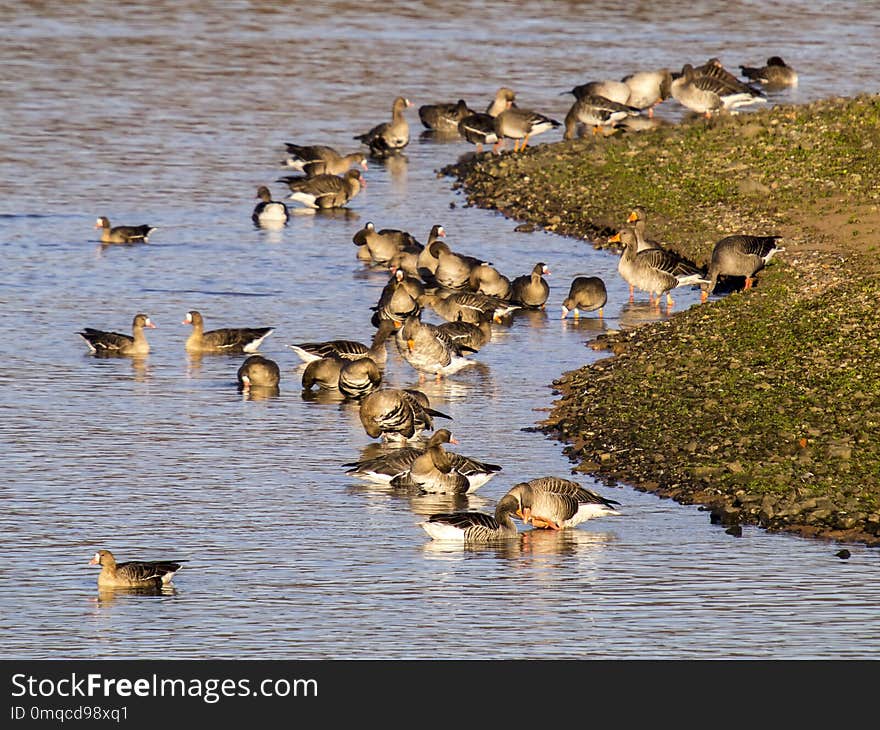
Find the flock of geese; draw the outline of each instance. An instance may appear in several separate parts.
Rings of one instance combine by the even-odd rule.
[[[374,334],[369,344],[343,339],[289,344],[301,361],[303,390],[335,391],[357,405],[364,432],[384,445],[380,455],[343,464],[358,479],[424,493],[469,494],[499,473],[502,467],[448,450],[445,445],[458,443],[447,428],[434,429],[434,419],[450,417],[432,407],[421,389],[383,387],[389,342],[418,374],[420,382],[448,377],[474,362],[471,356],[491,341],[492,329],[520,309],[544,309],[549,295],[548,264],[538,261],[531,271],[511,278],[501,273],[491,262],[451,249],[442,226],[435,224],[423,244],[407,231],[377,228],[371,220],[353,235],[358,260],[373,269],[389,271],[389,278],[371,312]],[[569,91],[576,98],[563,122],[517,105],[513,89],[500,87],[484,113],[471,110],[464,101],[423,105],[417,110],[422,125],[433,133],[458,135],[481,151],[488,144],[496,155],[512,139],[514,153],[524,150],[533,136],[564,126],[563,139],[624,129],[638,132],[653,125],[655,106],[671,97],[693,113],[708,116],[767,100],[763,89],[797,85],[797,73],[776,56],[763,67],[739,67],[749,82],[739,80],[715,58],[700,66],[685,64],[679,74],[665,69],[635,72],[619,81],[592,81]],[[707,269],[699,269],[646,235],[646,211],[637,206],[613,239],[623,246],[617,271],[629,285],[631,301],[636,289],[647,292],[651,303],[672,305],[671,291],[681,286],[700,285],[703,301],[713,292],[720,277],[743,277],[749,289],[756,275],[780,250],[777,236],[729,235],[716,243]],[[431,539],[480,544],[519,536],[513,516],[535,529],[566,529],[598,516],[619,515],[618,503],[566,478],[546,476],[517,483],[498,501],[493,514],[470,511],[438,513],[419,523]],[[311,210],[344,207],[364,188],[368,159],[385,159],[400,152],[411,140],[406,112],[413,104],[403,96],[393,100],[390,119],[352,137],[369,150],[342,154],[329,145],[287,144],[284,166],[298,172],[277,179],[291,190],[288,198]],[[275,331],[271,326],[206,329],[202,314],[192,309],[181,321],[193,327],[183,346],[188,353],[248,355],[237,370],[237,382],[243,392],[277,392],[281,378],[279,364],[257,353],[262,342]],[[101,567],[98,587],[159,587],[170,582],[184,561],[117,561],[109,550],[98,550],[90,562]],[[155,326],[146,313],[135,314],[131,335],[85,327],[79,333],[95,356],[143,357],[150,349],[144,330]],[[596,310],[600,318],[608,296],[600,277],[576,276],[562,305],[562,318]],[[274,199],[268,186],[261,185],[252,214],[254,225],[270,228],[287,225],[292,213],[286,203]],[[102,244],[146,243],[156,226],[112,226],[106,216],[97,219]],[[441,322],[433,324],[422,317],[427,309]]]

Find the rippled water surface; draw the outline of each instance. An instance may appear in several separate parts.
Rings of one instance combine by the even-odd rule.
[[[402,93],[418,105],[461,98],[482,109],[502,83],[516,89],[520,102],[562,119],[572,99],[560,93],[588,80],[719,57],[730,69],[780,55],[800,70],[800,87],[770,97],[770,104],[876,91],[877,5],[853,2],[484,3],[383,3],[381,12],[361,3],[7,3],[0,9],[3,103],[0,107],[0,299],[3,315],[0,427],[4,443],[0,543],[3,547],[0,650],[5,657],[342,658],[877,658],[880,647],[878,552],[852,545],[850,561],[835,558],[836,545],[747,529],[735,540],[700,510],[629,489],[583,483],[621,502],[623,514],[558,533],[529,533],[506,545],[468,549],[437,546],[417,525],[430,512],[458,508],[489,510],[514,482],[547,474],[570,475],[561,445],[532,430],[553,401],[552,380],[599,356],[584,344],[601,332],[669,315],[628,299],[613,257],[572,238],[514,232],[515,221],[469,207],[436,170],[472,150],[466,142],[425,139],[414,108],[407,112],[414,139],[400,160],[370,163],[367,189],[338,215],[297,215],[283,231],[255,230],[250,219],[257,185],[268,184],[280,198],[284,142],[323,143],[354,151],[353,136],[388,118],[392,97]],[[502,465],[504,470],[469,499],[401,494],[352,479],[341,466],[376,448],[361,428],[355,407],[335,399],[303,397],[293,341],[337,338],[370,340],[369,317],[388,273],[366,270],[356,259],[351,235],[366,222],[410,231],[423,242],[433,223],[443,224],[453,249],[490,259],[508,276],[528,272],[538,260],[552,268],[548,310],[515,316],[474,359],[478,363],[440,383],[423,384],[435,407],[451,415],[457,451]],[[184,313],[202,310],[208,327],[275,325],[261,352],[282,365],[281,394],[264,400],[243,398],[234,385],[240,358],[186,356]],[[156,596],[98,593],[88,558],[102,546],[123,559],[187,558],[173,592]],[[126,332],[138,310],[154,318],[145,361],[94,359],[76,333],[83,325]],[[576,274],[601,275],[610,290],[604,319],[560,320],[560,304]],[[101,248],[92,225],[99,214],[119,223],[159,226],[148,245]],[[392,351],[385,378],[388,386],[419,386],[417,374]],[[696,291],[680,291],[673,312],[699,304]],[[669,102],[657,113],[675,122],[681,110]],[[551,131],[532,142],[553,144],[561,135]]]

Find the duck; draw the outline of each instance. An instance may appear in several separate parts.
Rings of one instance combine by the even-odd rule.
[[[733,110],[740,106],[767,101],[761,92],[750,87],[746,87],[737,80],[735,85],[725,78],[720,71],[711,71],[718,66],[708,64],[708,73],[698,73],[691,64],[685,64],[679,76],[672,81],[671,94],[682,106],[709,119],[712,115],[724,110]]]
[[[353,235],[352,240],[355,245],[366,247],[371,262],[379,266],[388,267],[395,255],[405,250],[416,252],[421,251],[423,247],[410,232],[398,229],[385,229],[377,230],[375,224],[371,221],[367,221],[363,227]]]
[[[108,218],[103,216],[97,218],[94,228],[101,230],[100,239],[103,244],[122,244],[142,242],[147,243],[150,235],[158,228],[146,224],[135,226],[118,226],[112,227]]]
[[[449,443],[457,443],[448,429],[438,429],[424,446],[400,446],[377,456],[343,464],[347,469],[346,473],[360,479],[374,483],[408,487],[418,486],[414,482],[410,483],[409,475],[414,463],[433,446]],[[471,493],[489,481],[502,467],[456,453],[443,450],[451,465],[450,470],[464,476],[467,481],[467,488],[460,493]],[[456,478],[459,485],[465,484]]]
[[[576,276],[571,283],[568,295],[562,303],[562,319],[567,318],[568,313],[573,311],[575,320],[579,318],[580,311],[591,311],[598,310],[598,317],[603,317],[603,309],[607,301],[607,289],[603,280],[596,276]]]
[[[471,269],[468,285],[472,291],[508,301],[512,293],[512,283],[509,277],[502,274],[492,265],[484,261],[482,264]]]
[[[551,274],[549,267],[543,262],[537,262],[533,268],[530,274],[515,277],[512,282],[512,293],[510,301],[527,309],[543,309],[549,296],[550,289],[549,285],[543,277]]]
[[[333,174],[320,174],[312,177],[300,176],[284,176],[275,182],[285,182],[292,192],[289,199],[302,203],[308,209],[331,209],[344,207],[366,187],[366,181],[359,169],[350,169],[340,176]]]
[[[367,435],[371,438],[380,438],[386,442],[404,442],[421,440],[424,430],[433,430],[434,417],[452,420],[450,416],[430,407],[429,398],[423,391],[416,389],[380,388],[363,397],[360,402],[359,411],[359,419]]]
[[[277,223],[285,223],[289,221],[290,217],[289,211],[285,203],[273,200],[271,193],[268,187],[264,185],[258,187],[256,197],[262,201],[254,207],[252,214],[252,220],[257,226],[266,225],[271,225]]]
[[[775,88],[794,87],[798,85],[798,73],[779,56],[770,56],[763,67],[740,66],[741,75],[749,79],[753,82],[759,83],[769,88]]]
[[[442,103],[422,105],[418,109],[418,116],[423,126],[428,130],[440,132],[458,132],[459,122],[473,112],[462,98],[454,103]]]
[[[509,105],[506,109],[496,116],[494,122],[494,128],[497,139],[493,146],[493,152],[497,152],[504,147],[505,140],[509,138],[514,140],[513,152],[519,152],[524,150],[528,144],[530,138],[561,126],[559,121],[548,116],[532,110]]]
[[[714,244],[707,272],[707,281],[702,288],[701,300],[705,301],[714,291],[719,276],[730,276],[745,277],[744,289],[749,289],[753,286],[756,274],[764,268],[777,253],[785,252],[785,248],[778,245],[777,241],[782,237],[777,235],[765,236],[734,234],[720,239]]]
[[[556,530],[573,527],[589,519],[605,516],[621,514],[616,508],[621,502],[603,497],[595,492],[585,488],[575,481],[553,476],[545,476],[516,484],[506,493],[505,497],[513,497],[517,504],[515,514],[521,518],[524,524],[530,524],[535,528]]]
[[[341,394],[349,400],[359,400],[380,387],[383,379],[382,370],[376,362],[370,357],[364,357],[353,360],[346,360],[339,371],[337,387]]]
[[[204,331],[204,317],[198,310],[189,310],[181,323],[191,325],[193,330],[185,342],[185,350],[191,353],[226,353],[235,354],[256,352],[263,340],[274,332],[275,327],[256,327],[224,328],[208,331]]]
[[[480,543],[489,543],[501,540],[518,539],[520,534],[511,517],[520,506],[512,495],[505,495],[497,502],[494,514],[471,511],[463,511],[431,514],[428,519],[418,523],[433,540],[452,541],[465,544]]]
[[[92,354],[100,355],[142,356],[149,354],[150,348],[143,329],[157,327],[146,313],[138,313],[133,317],[131,335],[86,327],[78,333],[86,342]]]
[[[253,354],[246,358],[237,371],[237,379],[239,386],[244,392],[254,388],[273,388],[278,386],[280,382],[280,368],[276,362],[259,354]]]
[[[314,385],[321,390],[338,390],[340,372],[346,361],[334,355],[329,355],[309,362],[302,371],[301,382],[304,391],[311,391]]]
[[[130,561],[118,563],[110,550],[102,549],[96,552],[88,563],[92,565],[99,565],[101,569],[96,582],[100,588],[116,588],[120,587],[137,588],[158,588],[171,583],[173,578],[181,568],[185,560],[142,561]]]
[[[288,345],[300,358],[305,364],[324,357],[335,356],[344,360],[353,361],[368,357],[379,366],[384,366],[387,360],[387,350],[386,343],[389,336],[395,329],[394,322],[390,320],[383,320],[374,334],[371,343],[367,345],[355,340],[343,339],[337,339],[322,341],[308,341]]]
[[[629,117],[640,116],[640,110],[625,103],[620,103],[597,94],[592,94],[576,99],[567,113],[564,122],[565,129],[562,137],[567,140],[574,139],[578,134],[579,125],[584,125],[592,129],[593,134],[599,134],[605,128],[613,128],[615,124]]]
[[[422,322],[419,313],[406,318],[402,326],[396,331],[395,340],[398,351],[406,362],[410,364],[419,374],[421,381],[428,375],[434,375],[438,381],[445,376],[451,375],[475,362],[464,355],[473,349],[451,341],[445,337],[435,324]]]
[[[653,118],[655,107],[670,97],[673,77],[671,70],[667,68],[652,70],[640,70],[623,77],[622,82],[629,88],[629,94],[625,103],[630,106],[646,112],[648,118]]]
[[[380,123],[363,134],[355,135],[354,139],[358,140],[369,147],[371,156],[382,158],[399,151],[406,147],[410,140],[410,134],[409,125],[405,116],[405,110],[412,106],[412,102],[404,96],[397,96],[392,103],[392,116],[390,121]]]
[[[649,292],[649,303],[659,305],[661,298],[665,293],[667,306],[671,307],[675,304],[669,291],[682,286],[707,284],[708,281],[700,270],[672,252],[664,249],[648,249],[638,252],[636,235],[631,228],[624,228],[608,240],[612,242],[620,242],[623,246],[623,252],[617,269],[626,282],[634,287]]]
[[[358,166],[364,171],[368,171],[368,163],[365,155],[358,151],[342,154],[333,147],[326,145],[299,145],[292,143],[286,143],[286,149],[290,156],[284,160],[283,165],[303,172],[306,176],[311,177],[321,174],[341,175],[353,167]]]
[[[389,482],[391,487],[418,489],[425,493],[442,494],[464,494],[474,492],[502,468],[498,465],[479,463],[472,460],[462,459],[456,461],[452,452],[447,452],[444,448],[444,443],[458,444],[448,429],[443,428],[434,432],[428,440],[423,451],[415,456],[408,468],[393,476]]]

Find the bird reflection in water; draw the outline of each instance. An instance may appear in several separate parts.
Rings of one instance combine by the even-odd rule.
[[[242,395],[243,401],[262,401],[280,397],[280,386],[257,386],[251,385],[247,390],[239,386],[239,391]]]
[[[542,530],[530,529],[522,530],[516,538],[504,539],[486,543],[462,543],[454,541],[428,540],[423,546],[423,550],[430,555],[492,552],[499,558],[514,559],[528,558],[534,556],[556,556],[591,555],[616,539],[614,533],[598,532],[574,528],[559,530]]]
[[[669,313],[665,307],[659,307],[646,301],[635,301],[622,304],[619,316],[619,324],[621,329],[631,329],[647,323],[668,319]]]
[[[102,587],[98,589],[96,596],[92,599],[98,607],[108,607],[117,601],[136,600],[152,597],[172,597],[177,595],[177,588],[172,584],[165,584],[159,587],[128,587],[124,586],[114,587]]]

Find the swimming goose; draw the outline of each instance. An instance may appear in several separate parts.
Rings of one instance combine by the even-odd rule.
[[[380,388],[360,399],[359,418],[367,435],[372,438],[380,438],[384,441],[401,442],[420,439],[423,431],[433,429],[433,418],[451,419],[451,417],[430,407],[428,396],[421,391],[414,389]]]
[[[346,473],[361,479],[375,483],[409,487],[419,485],[409,483],[409,474],[418,457],[422,457],[433,444],[456,443],[447,429],[439,429],[424,446],[401,446],[381,455],[342,465],[349,468]],[[457,493],[473,492],[492,478],[503,467],[444,450],[443,453],[451,464],[451,471],[464,476],[466,480],[466,490]],[[457,480],[460,485],[465,483]],[[393,481],[399,477],[398,482]]]
[[[580,310],[587,311],[598,310],[599,317],[603,317],[603,309],[607,301],[607,291],[605,283],[601,278],[593,276],[577,276],[572,281],[568,295],[562,303],[562,319],[565,319],[570,311],[574,311],[574,318],[579,319]]]
[[[337,390],[341,369],[347,361],[334,355],[330,355],[308,362],[302,373],[301,382],[303,390],[310,392],[315,385],[321,390]]]
[[[415,457],[408,468],[392,477],[389,483],[392,487],[415,488],[427,493],[463,494],[471,493],[484,484],[496,473],[501,470],[500,466],[489,464],[481,464],[476,467],[477,462],[462,459],[456,462],[454,453],[445,451],[443,443],[458,444],[448,429],[438,429],[428,440],[424,450]],[[458,467],[466,465],[468,473],[461,472]]]
[[[418,113],[422,125],[428,130],[443,132],[457,132],[460,120],[473,113],[462,98],[455,103],[442,103],[419,106]]]
[[[99,565],[101,569],[97,579],[98,587],[129,587],[158,588],[171,582],[174,576],[181,568],[184,560],[166,561],[130,561],[117,563],[112,553],[108,550],[103,549],[96,552],[90,561],[89,565]]]
[[[652,119],[654,115],[654,108],[671,96],[671,84],[674,77],[668,68],[662,68],[657,70],[645,70],[635,72],[624,77],[622,81],[629,89],[629,96],[625,103],[643,111],[647,110],[647,116]]]
[[[235,354],[256,352],[264,339],[274,332],[274,327],[256,327],[224,328],[208,331],[204,331],[204,319],[201,313],[195,310],[189,310],[181,324],[190,324],[194,329],[185,342],[185,349],[192,353],[228,353]]]
[[[578,133],[578,125],[582,124],[592,129],[593,134],[599,134],[603,127],[612,127],[618,122],[629,117],[640,115],[640,110],[632,106],[611,100],[599,95],[593,94],[576,99],[566,115],[564,122],[565,128],[563,138],[567,140],[575,138]]]
[[[736,234],[721,239],[714,245],[707,273],[708,280],[703,288],[701,298],[704,302],[713,292],[719,276],[730,276],[745,277],[745,289],[750,289],[754,283],[755,275],[767,265],[775,254],[786,251],[776,243],[782,236],[760,236]]]
[[[141,356],[149,353],[150,347],[143,332],[144,328],[155,328],[156,326],[146,314],[139,313],[134,316],[132,324],[132,335],[99,330],[87,327],[78,333],[87,343],[92,353],[100,355],[110,355]]]
[[[603,497],[571,480],[551,476],[547,476],[514,485],[505,496],[514,498],[517,504],[515,512],[525,523],[537,528],[547,528],[556,530],[575,526],[580,523],[597,517],[621,514],[614,506],[621,504],[617,501]]]
[[[324,341],[303,342],[287,345],[306,363],[326,357],[335,356],[345,360],[353,361],[368,357],[379,366],[384,366],[387,360],[387,353],[386,342],[390,334],[396,329],[393,320],[383,320],[374,334],[370,346],[354,340],[339,339]]]
[[[497,504],[493,515],[477,512],[457,512],[432,514],[428,520],[418,523],[428,535],[435,540],[452,541],[464,543],[482,543],[519,538],[519,533],[511,517],[519,507],[515,498],[506,494]]]
[[[252,387],[259,388],[273,388],[278,386],[280,381],[280,370],[277,362],[258,354],[253,354],[246,358],[237,371],[237,378],[239,385],[243,391],[249,391]]]
[[[478,324],[486,320],[500,321],[500,319],[521,306],[502,299],[471,291],[456,291],[444,297],[436,293],[427,293],[417,298],[420,306],[429,308],[448,322],[460,321]]]
[[[702,272],[672,252],[661,248],[638,251],[636,234],[631,229],[627,228],[622,230],[608,240],[622,243],[624,247],[618,269],[624,279],[635,287],[648,292],[650,303],[659,305],[661,296],[665,294],[668,307],[675,305],[669,292],[676,287],[708,283]]]
[[[334,148],[326,145],[298,145],[287,142],[286,147],[290,156],[284,161],[284,165],[300,171],[309,177],[321,174],[341,175],[354,166],[358,166],[367,171],[368,165],[365,155],[360,152],[354,152],[343,155]]]
[[[455,343],[444,337],[436,325],[421,321],[420,314],[408,316],[397,332],[395,338],[398,351],[406,362],[418,371],[421,379],[428,375],[434,375],[438,380],[474,363],[474,361],[465,357],[465,352],[470,352],[471,348]]]
[[[472,268],[468,284],[471,290],[475,292],[498,298],[504,300],[508,300],[512,293],[512,284],[510,279],[487,262],[480,265]]]
[[[292,192],[289,198],[301,203],[307,208],[318,209],[327,209],[344,207],[366,186],[366,182],[359,169],[350,169],[341,176],[330,174],[320,174],[312,177],[300,176],[286,176],[278,179],[277,182],[283,182],[287,184]]]
[[[773,56],[768,58],[765,66],[761,67],[740,66],[741,74],[754,82],[760,83],[769,88],[775,89],[798,86],[798,74],[791,66],[787,65],[781,57]]]
[[[553,118],[531,110],[510,105],[495,117],[494,128],[497,139],[493,146],[493,151],[498,152],[504,145],[507,138],[514,139],[514,153],[525,149],[531,137],[559,127],[561,123]]]
[[[384,320],[389,320],[398,328],[407,317],[421,312],[420,297],[409,284],[406,273],[400,268],[392,273],[390,279],[383,289],[376,305],[372,307],[374,313],[371,318],[371,323],[378,328]]]
[[[109,244],[123,243],[148,242],[149,237],[157,228],[149,225],[129,226],[119,226],[111,227],[109,219],[104,216],[98,217],[94,227],[101,230],[101,234],[100,239],[102,243]]]
[[[266,225],[271,225],[275,223],[285,223],[289,221],[290,215],[289,211],[285,203],[273,200],[271,193],[267,186],[259,186],[256,197],[262,201],[254,207],[252,214],[252,220],[257,226]]]
[[[351,400],[359,400],[370,393],[378,389],[382,382],[382,372],[380,367],[371,357],[363,357],[355,360],[345,361],[339,372],[337,387],[342,395]]]
[[[402,149],[409,143],[410,137],[409,126],[404,112],[413,103],[403,96],[397,96],[392,103],[392,117],[390,121],[378,124],[365,133],[354,136],[354,139],[359,140],[370,148],[370,153],[375,157],[383,158]]]
[[[516,277],[512,282],[512,288],[511,303],[518,304],[525,308],[532,309],[543,309],[548,298],[550,288],[543,276],[549,276],[551,273],[546,263],[540,262],[535,265],[530,274]]]
[[[394,256],[404,250],[419,252],[424,247],[409,232],[397,229],[385,229],[377,230],[373,222],[368,220],[363,227],[353,235],[352,241],[357,245],[366,247],[371,261],[378,266],[387,267]]]
[[[732,110],[743,105],[767,101],[760,91],[750,88],[741,88],[745,86],[740,82],[735,86],[719,75],[700,74],[689,64],[685,64],[679,77],[673,80],[671,87],[671,95],[685,107],[708,118],[722,110]],[[717,67],[710,65],[709,69]]]

